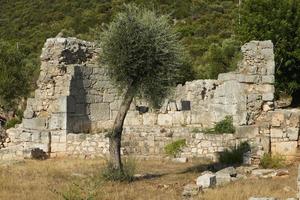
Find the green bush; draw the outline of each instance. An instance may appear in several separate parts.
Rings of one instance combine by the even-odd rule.
[[[216,123],[214,127],[215,134],[216,133],[234,133],[235,131],[235,127],[233,125],[233,121],[232,116],[226,116],[224,120],[221,121]]]
[[[207,128],[203,129],[203,132],[206,134],[218,134],[229,133],[233,133],[235,132],[235,128],[233,124],[233,121],[232,116],[226,116],[224,120],[220,120],[222,121],[216,123],[213,128]]]
[[[121,182],[125,181],[130,182],[134,180],[134,176],[136,169],[136,164],[134,160],[132,159],[127,159],[123,161],[123,170],[115,169],[110,161],[107,161],[106,167],[103,169],[102,173],[102,177],[107,181],[121,181]]]
[[[243,154],[249,151],[250,151],[250,146],[247,142],[243,142],[245,143],[242,143],[238,146],[237,147],[230,150],[225,150],[225,151],[220,153],[219,160],[220,163],[227,164],[239,164],[243,163]]]
[[[280,168],[285,167],[286,163],[285,165],[285,157],[279,154],[276,154],[272,155],[269,153],[265,153],[261,159],[260,162],[260,166],[264,168]]]
[[[5,125],[5,128],[8,129],[14,127],[15,127],[16,124],[20,124],[21,122],[21,118],[20,120],[17,116],[16,118],[12,118],[12,119],[7,121]]]
[[[165,148],[164,148],[167,155],[171,156],[176,157],[176,156],[181,150],[185,145],[186,147],[186,140],[184,139],[179,139],[181,140],[177,140],[165,146]]]

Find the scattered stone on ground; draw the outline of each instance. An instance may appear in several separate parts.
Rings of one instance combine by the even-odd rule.
[[[255,177],[264,178],[272,178],[278,176],[284,176],[289,175],[289,171],[286,169],[279,169],[277,170],[273,169],[256,169],[252,171],[251,175]]]
[[[206,188],[214,187],[216,184],[216,175],[207,173],[207,174],[202,175],[198,177],[196,183],[197,181],[197,186],[199,186],[203,188],[203,189]]]
[[[184,190],[183,190],[182,195],[184,198],[188,198],[187,199],[192,197],[198,195],[202,188],[199,186],[195,184],[188,184],[184,186]]]
[[[249,200],[278,200],[276,198],[272,197],[250,197]]]

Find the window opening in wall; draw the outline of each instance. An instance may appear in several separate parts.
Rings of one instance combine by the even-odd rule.
[[[191,109],[191,102],[189,101],[181,101],[181,106],[182,106],[181,110],[184,111],[192,110]]]
[[[148,112],[149,111],[149,107],[145,106],[136,106],[136,110],[139,111],[139,114],[143,114]]]

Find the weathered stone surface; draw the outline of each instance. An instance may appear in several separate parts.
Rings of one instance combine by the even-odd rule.
[[[110,114],[109,103],[94,103],[96,104],[92,104],[90,105],[91,119],[92,121],[105,120],[109,120],[110,118]]]
[[[40,118],[26,119],[24,118],[22,122],[24,128],[29,129],[40,129],[42,130],[47,128],[47,119],[45,118]]]
[[[250,197],[249,200],[278,200],[276,198],[272,197]]]
[[[199,176],[197,179],[197,186],[204,188],[214,187],[216,184],[216,175],[212,174],[206,174]]]

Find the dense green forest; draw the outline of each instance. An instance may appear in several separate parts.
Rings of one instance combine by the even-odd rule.
[[[56,36],[62,30],[66,36],[72,36],[87,40],[94,40],[102,29],[109,23],[116,13],[122,9],[124,3],[135,3],[157,11],[161,14],[170,14],[171,21],[178,32],[180,38],[190,57],[194,78],[216,78],[218,73],[225,72],[233,69],[240,57],[239,48],[243,42],[252,39],[276,39],[277,35],[271,38],[270,35],[249,34],[246,26],[250,24],[249,18],[259,15],[251,16],[251,10],[256,11],[250,6],[252,1],[261,6],[261,10],[278,0],[262,0],[266,3],[262,6],[258,0],[245,0],[245,6],[239,6],[239,0],[79,0],[0,0],[0,80],[0,104],[13,106],[14,100],[19,98],[28,96],[35,86],[35,81],[39,72],[39,57],[43,44],[47,38]],[[292,74],[299,73],[299,46],[294,46],[294,59],[291,65],[295,66]],[[14,76],[14,81],[2,78],[8,73],[12,75],[14,71],[22,72],[22,79]],[[20,89],[20,85],[16,80],[22,81],[24,91],[15,94],[10,92],[7,85]],[[280,7],[274,7],[280,10],[281,15],[268,15],[283,18],[284,12],[292,10],[286,3],[283,11]],[[292,93],[300,87],[299,81],[294,81],[288,92]],[[262,23],[266,20],[274,20],[261,14],[257,22]],[[299,3],[297,3],[295,14],[299,13]],[[289,82],[289,76],[280,80]],[[19,57],[12,60],[6,58],[15,56]],[[257,26],[257,32],[264,31]],[[286,71],[280,71],[284,76]],[[298,2],[290,0],[285,2]],[[243,26],[243,22],[249,23]],[[277,87],[284,90],[285,87]],[[289,34],[288,30],[285,34]]]

